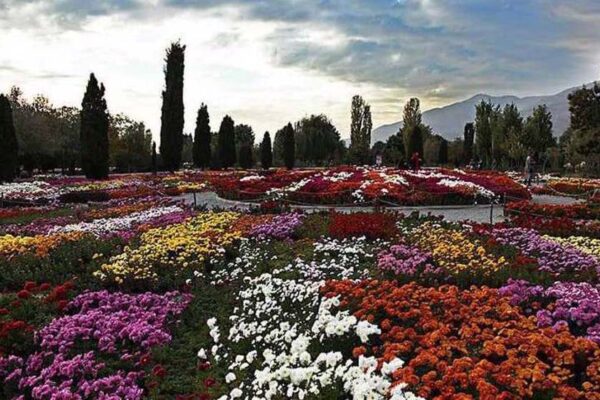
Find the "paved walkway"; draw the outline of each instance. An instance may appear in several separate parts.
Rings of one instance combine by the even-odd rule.
[[[429,215],[443,216],[446,220],[453,221],[457,221],[470,220],[475,222],[488,223],[491,221],[494,223],[504,221],[504,211],[501,205],[472,205],[468,206],[431,206],[409,207],[386,207],[407,214],[417,211],[422,215]],[[252,203],[222,199],[213,192],[203,192],[195,194],[195,201],[194,194],[186,194],[178,197],[189,204],[203,205],[210,209],[216,208],[223,209],[227,209],[248,210]],[[326,210],[335,209],[340,212],[349,212],[368,211],[373,210],[373,207],[346,207],[324,206],[295,206],[292,208],[301,209],[307,212],[314,212]],[[542,195],[533,195],[533,201],[540,204],[572,204],[579,201],[569,197]]]

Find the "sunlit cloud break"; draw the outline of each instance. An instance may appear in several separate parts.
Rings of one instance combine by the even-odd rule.
[[[600,11],[596,1],[498,1],[384,0],[362,1],[293,1],[251,2],[239,0],[200,1],[184,0],[116,0],[100,1],[0,0],[0,91],[8,91],[11,85],[20,86],[28,97],[43,92],[56,104],[79,105],[88,74],[93,71],[106,86],[110,112],[123,112],[146,123],[157,137],[159,132],[164,49],[177,38],[187,45],[185,82],[186,132],[192,132],[196,110],[202,102],[208,103],[213,131],[226,113],[237,122],[250,124],[259,135],[309,114],[326,113],[347,138],[351,95],[359,93],[372,105],[375,126],[399,120],[402,103],[414,95],[420,98],[425,109],[450,103],[482,91],[491,94],[548,94],[597,79],[600,60],[600,33],[595,25]]]

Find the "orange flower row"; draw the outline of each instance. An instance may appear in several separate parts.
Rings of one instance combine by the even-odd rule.
[[[355,356],[371,351],[382,363],[398,356],[407,363],[393,375],[394,383],[406,382],[413,391],[426,398],[441,400],[478,399],[482,400],[547,398],[577,400],[600,400],[600,347],[592,341],[574,336],[566,330],[539,329],[534,317],[525,317],[518,307],[510,305],[509,298],[501,297],[496,289],[472,287],[468,290],[461,290],[455,286],[445,285],[438,288],[425,288],[414,283],[403,285],[394,281],[367,280],[361,282],[337,281],[328,282],[323,290],[326,296],[340,296],[342,307],[351,309],[356,317],[379,325],[382,332],[369,349],[355,348]]]

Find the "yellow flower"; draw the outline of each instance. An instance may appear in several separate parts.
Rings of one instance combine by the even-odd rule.
[[[141,235],[139,247],[134,248],[126,247],[122,253],[111,258],[108,264],[102,265],[96,276],[104,280],[112,280],[120,285],[126,280],[156,280],[159,276],[159,272],[163,269],[179,272],[184,269],[201,267],[209,258],[218,254],[218,250],[229,246],[242,235],[239,231],[229,232],[229,228],[239,217],[239,213],[229,212],[218,213],[212,212],[207,212],[188,219],[182,223],[149,230]]]

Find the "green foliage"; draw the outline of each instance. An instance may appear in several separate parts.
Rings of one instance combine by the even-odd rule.
[[[431,128],[422,123],[422,117],[420,109],[420,102],[418,98],[411,98],[405,105],[403,112],[403,122],[402,127],[399,133],[402,137],[404,145],[405,155],[406,159],[409,160],[415,152],[418,153],[423,157],[424,153],[424,145],[431,133]]]
[[[465,124],[463,135],[464,139],[463,146],[463,159],[464,163],[470,163],[473,158],[473,149],[475,133],[474,123],[470,122]]]
[[[405,150],[407,159],[410,159],[414,153],[418,153],[422,157],[424,153],[424,147],[422,129],[420,125],[415,125],[417,126],[407,128],[404,136],[405,144]]]
[[[9,98],[12,107],[14,123],[19,146],[19,162],[30,174],[35,168],[44,171],[58,167],[69,170],[73,174],[80,161],[80,110],[74,107],[54,107],[46,97],[38,94],[31,103],[25,99],[21,90],[17,87],[12,87]]]
[[[235,134],[234,121],[230,116],[226,115],[222,120],[218,134],[218,156],[220,167],[225,168],[232,167],[236,162],[236,151]]]
[[[291,169],[294,168],[295,162],[295,137],[294,130],[290,122],[282,130],[283,158],[283,162],[287,169]]]
[[[81,154],[81,158],[82,168],[87,178],[98,179],[107,178],[109,170],[109,141],[108,137],[109,119],[106,102],[104,98],[105,89],[103,84],[99,84],[94,75],[91,73],[87,86],[82,103],[80,132]]]
[[[121,253],[124,242],[121,238],[99,239],[88,236],[80,240],[63,243],[53,250],[46,256],[41,257],[33,253],[22,254],[9,259],[5,257],[0,258],[0,287],[9,290],[19,290],[27,281],[46,282],[53,284],[61,284],[68,280],[75,279],[89,289],[99,288],[97,279],[93,277],[92,273],[100,268],[102,264],[107,262],[110,256]]]
[[[248,169],[252,168],[254,164],[253,155],[253,150],[252,146],[248,143],[243,143],[240,148],[239,153],[239,159],[238,157],[240,167],[244,169]]]
[[[600,174],[600,125],[600,84],[596,81],[593,86],[589,88],[581,88],[569,95],[569,109],[571,113],[571,124],[569,128],[561,138],[561,146],[563,150],[565,161],[574,165],[578,165],[580,170],[596,175]]]
[[[389,137],[386,144],[383,156],[384,165],[399,166],[406,162],[405,155],[404,142],[402,136],[398,133]]]
[[[184,112],[183,95],[184,73],[184,55],[186,46],[181,44],[179,41],[171,44],[170,48],[166,49],[165,85],[165,89],[162,93],[163,102],[161,112],[160,152],[164,167],[171,171],[175,171],[180,167],[182,155],[183,143]]]
[[[211,139],[210,120],[207,105],[202,104],[198,112],[195,131],[194,133],[193,156],[194,165],[199,168],[206,168],[210,165],[211,153]]]
[[[351,142],[348,155],[350,163],[355,164],[368,164],[370,161],[370,147],[372,124],[370,105],[366,103],[361,96],[356,95],[352,97],[351,112],[351,129],[350,136]]]
[[[475,128],[476,135],[475,142],[476,151],[478,156],[486,167],[492,166],[492,143],[493,127],[495,116],[499,111],[498,107],[494,107],[490,102],[482,101],[476,105]]]
[[[17,171],[18,165],[18,144],[13,119],[12,109],[8,98],[1,94],[0,95],[0,142],[2,145],[0,148],[0,182],[8,181],[9,182],[13,180]]]
[[[326,116],[322,114],[320,115],[313,115],[304,118],[296,123],[295,135],[296,151],[296,159],[306,165],[312,165],[321,166],[333,163],[339,156],[338,150],[340,146],[340,135],[336,128]]]
[[[542,153],[548,148],[557,145],[553,135],[553,130],[552,115],[545,104],[534,108],[532,115],[527,118],[524,127],[523,146],[537,152]]]
[[[264,135],[260,147],[261,165],[263,169],[268,169],[272,166],[273,162],[273,158],[271,140],[268,130]]]
[[[237,159],[240,167],[244,169],[251,168],[254,164],[254,157],[253,152],[255,137],[255,135],[251,126],[244,124],[235,125],[234,132],[235,130],[235,142],[236,152],[238,156]]]
[[[448,142],[445,138],[439,137],[441,138],[439,142],[438,162],[440,165],[444,165],[448,163],[449,158],[448,157]]]
[[[125,172],[143,171],[148,169],[151,158],[151,151],[152,135],[150,130],[146,129],[143,122],[137,122],[122,114],[109,117],[109,156],[110,164],[116,167],[116,171]]]

